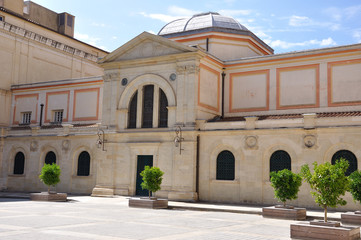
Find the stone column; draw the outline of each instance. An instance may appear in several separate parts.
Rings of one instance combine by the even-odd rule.
[[[138,88],[137,103],[137,115],[136,124],[136,128],[141,128],[142,126],[142,120],[143,98],[143,86],[141,86]]]
[[[159,87],[156,85],[154,85],[154,89],[153,106],[153,128],[158,128],[159,124]]]

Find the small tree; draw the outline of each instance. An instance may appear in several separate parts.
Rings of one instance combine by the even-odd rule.
[[[283,170],[276,172],[275,171],[270,173],[271,179],[271,185],[274,189],[274,193],[276,198],[283,203],[283,206],[286,207],[286,200],[290,200],[297,199],[298,195],[299,189],[302,183],[302,177],[298,174],[294,173],[291,171],[287,169],[283,169]]]
[[[350,182],[350,193],[351,193],[353,198],[355,202],[357,201],[361,203],[361,171],[355,171],[349,176]]]
[[[145,169],[140,173],[141,177],[142,175],[143,181],[141,184],[142,189],[147,189],[149,192],[149,198],[151,197],[151,193],[160,190],[161,188],[160,186],[162,182],[162,177],[164,173],[157,167],[153,167],[145,166]]]
[[[48,193],[50,193],[50,186],[54,186],[58,183],[60,182],[60,176],[61,172],[60,168],[57,164],[53,163],[51,164],[45,164],[43,167],[39,176],[40,180],[46,185],[48,186]]]
[[[340,196],[344,196],[349,186],[349,180],[345,173],[349,165],[346,159],[341,158],[335,161],[337,162],[333,166],[328,162],[318,165],[317,162],[313,162],[314,167],[314,171],[312,175],[309,168],[307,164],[302,166],[301,171],[301,175],[314,191],[311,191],[312,196],[315,198],[315,202],[324,209],[324,221],[327,222],[327,207],[337,207],[337,205],[346,205],[347,202]]]

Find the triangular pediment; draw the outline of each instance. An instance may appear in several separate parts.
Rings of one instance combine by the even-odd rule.
[[[109,54],[99,61],[100,64],[128,60],[142,59],[147,58],[163,56],[174,54],[189,52],[195,52],[198,50],[196,48],[190,47],[180,43],[155,35],[151,34],[147,32],[143,32],[143,33],[134,38]]]

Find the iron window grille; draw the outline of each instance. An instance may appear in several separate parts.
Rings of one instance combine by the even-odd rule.
[[[234,180],[235,178],[235,159],[233,154],[229,151],[225,150],[220,153],[219,154],[217,158],[216,180]]]
[[[78,164],[77,175],[80,176],[89,176],[90,170],[90,156],[88,152],[84,151],[80,153],[78,159]]]
[[[357,160],[356,156],[350,151],[346,150],[340,150],[333,155],[331,162],[331,164],[335,164],[336,162],[336,160],[338,160],[341,158],[343,158],[347,160],[349,164],[349,166],[345,174],[347,176],[351,175],[350,174],[358,169]]]
[[[14,162],[14,167],[13,174],[20,175],[24,174],[25,157],[23,153],[22,152],[18,152],[15,157]]]
[[[55,110],[54,112],[54,116],[53,123],[58,124],[62,123],[63,119],[63,110]]]
[[[277,171],[275,172],[285,169],[291,170],[291,158],[289,154],[285,151],[281,150],[277,150],[279,151],[275,151],[271,156],[270,161],[270,172]]]
[[[56,163],[56,154],[52,151],[51,151],[47,153],[45,159],[45,164],[51,164]]]

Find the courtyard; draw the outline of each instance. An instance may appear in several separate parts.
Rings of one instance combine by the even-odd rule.
[[[36,202],[25,199],[7,198],[0,198],[0,239],[4,240],[15,239],[53,239],[115,239],[119,240],[148,239],[235,239],[289,239],[289,225],[294,221],[264,218],[258,214],[245,214],[225,212],[197,211],[178,209],[157,210],[129,208],[127,197],[103,198],[97,198],[86,196],[71,196],[68,202]]]

